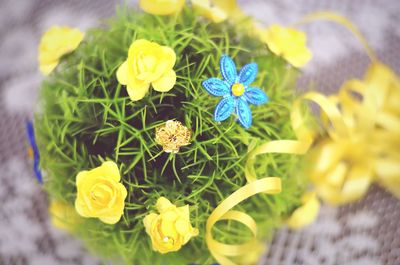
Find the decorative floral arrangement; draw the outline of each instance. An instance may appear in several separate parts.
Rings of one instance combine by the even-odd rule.
[[[123,8],[103,27],[85,33],[66,27],[54,27],[44,34],[39,47],[39,69],[47,76],[41,87],[40,112],[36,114],[34,125],[28,123],[28,132],[36,175],[50,198],[50,212],[53,224],[81,238],[89,249],[105,259],[121,260],[127,264],[211,264],[217,262],[223,265],[255,263],[265,249],[264,241],[272,237],[273,230],[285,224],[295,229],[309,224],[316,218],[319,208],[319,199],[333,203],[345,203],[361,197],[374,179],[396,194],[400,195],[399,160],[399,106],[394,99],[400,99],[399,80],[395,73],[375,59],[365,80],[350,80],[335,96],[327,97],[312,91],[302,96],[295,93],[295,85],[300,69],[313,57],[306,45],[306,35],[296,29],[275,25],[262,29],[241,11],[235,1],[177,0],[140,0],[143,13]],[[303,100],[311,100],[321,107],[320,129],[315,127],[316,120],[303,104]],[[307,19],[326,18],[337,21],[342,18],[320,13]]]

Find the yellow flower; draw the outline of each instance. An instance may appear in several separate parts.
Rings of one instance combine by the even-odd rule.
[[[60,201],[54,200],[50,202],[49,211],[52,224],[56,227],[65,230],[70,231],[72,230],[72,226],[77,224],[80,223],[80,217],[72,206],[66,203]]]
[[[303,227],[312,223],[316,218],[318,214],[320,208],[320,204],[316,196],[316,192],[308,192],[303,195],[301,199],[302,205],[294,211],[290,217],[286,222],[289,227],[293,229],[299,229]]]
[[[214,22],[215,23],[219,23],[227,19],[228,15],[224,10],[217,6],[211,5],[211,4],[210,0],[191,0],[192,5],[194,10],[200,14],[202,16]]]
[[[66,27],[62,27],[54,26],[44,33],[41,39],[39,46],[38,53],[39,68],[42,73],[46,75],[53,71],[58,64],[61,57],[66,54],[71,52],[77,48],[83,39],[84,35],[79,29],[72,28]]]
[[[146,233],[150,236],[154,250],[164,254],[165,253],[177,251],[185,244],[189,241],[192,236],[197,236],[199,232],[198,229],[192,227],[190,221],[189,206],[177,207],[164,197],[160,197],[158,200],[156,205],[157,209],[160,214],[151,213],[146,216],[143,221],[146,229]]]
[[[107,161],[100,166],[89,171],[83,171],[79,172],[76,178],[77,196],[75,203],[75,209],[82,217],[97,217],[103,222],[109,224],[114,224],[118,222],[123,214],[124,206],[124,201],[127,195],[127,190],[120,182],[120,175],[118,167],[114,162]]]
[[[225,20],[230,16],[234,14],[241,14],[237,5],[236,0],[191,0],[192,5],[194,10],[201,15],[215,23],[219,23]]]
[[[162,92],[166,92],[172,89],[176,81],[176,74],[173,69],[176,59],[176,54],[171,48],[159,45],[159,44],[142,39],[133,42],[129,48],[127,61],[123,62],[117,71],[117,78],[119,83],[127,86],[127,90],[130,97],[133,101],[136,101],[142,99],[148,91],[151,84],[156,91]]]
[[[140,0],[139,4],[140,6],[145,12],[156,15],[171,15],[179,13],[182,9],[185,3],[185,0]]]
[[[301,67],[305,65],[312,57],[311,51],[306,47],[306,43],[307,39],[304,33],[291,28],[285,28],[278,25],[273,25],[265,30],[258,30],[261,40],[266,43],[271,51],[277,55],[281,56],[287,60],[291,64],[296,67]]]

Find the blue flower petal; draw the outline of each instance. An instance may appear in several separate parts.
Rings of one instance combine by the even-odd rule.
[[[202,86],[212,95],[217,96],[224,96],[228,94],[230,94],[230,87],[223,81],[219,79],[215,78],[211,78],[202,82]]]
[[[246,65],[241,69],[241,70],[239,74],[239,80],[243,85],[248,86],[255,80],[258,70],[258,65],[255,63],[251,63]]]
[[[264,91],[258,88],[251,87],[247,89],[244,95],[244,96],[248,103],[255,105],[259,105],[268,102],[269,98],[268,97]]]
[[[247,103],[244,99],[240,98],[237,100],[236,113],[237,114],[240,124],[247,129],[251,126],[252,122],[252,114],[248,104]]]
[[[229,96],[224,98],[217,104],[214,114],[214,120],[218,122],[224,121],[225,120],[231,115],[234,110],[235,104],[235,100],[233,97]]]
[[[226,81],[228,81],[231,85],[235,83],[237,78],[237,73],[236,66],[232,59],[228,56],[227,55],[223,55],[221,58],[220,63],[220,70],[223,77]]]

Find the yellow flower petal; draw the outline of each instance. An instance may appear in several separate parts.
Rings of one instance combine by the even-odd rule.
[[[118,215],[118,216],[105,217],[101,217],[99,218],[103,223],[110,224],[116,224],[121,219],[122,215]]]
[[[81,171],[77,174],[76,179],[76,185],[81,185],[82,181],[86,176],[88,173],[88,171]]]
[[[86,208],[87,208],[84,201],[82,200],[75,200],[75,209],[78,214],[83,217],[91,217],[87,214],[86,214],[87,212]]]
[[[166,92],[171,90],[174,86],[176,82],[176,74],[174,70],[171,70],[168,72],[159,79],[156,81],[152,83],[154,90],[161,92]]]
[[[214,22],[215,23],[219,23],[227,19],[228,18],[228,14],[222,9],[216,6],[212,6],[210,0],[191,0],[192,5],[194,10],[200,14],[202,16]]]
[[[168,199],[164,197],[160,197],[157,201],[156,206],[157,210],[161,213],[165,212],[167,210],[172,206],[174,205],[168,200]]]
[[[51,63],[40,63],[39,67],[40,73],[41,71],[43,75],[49,75],[56,67],[58,65],[59,61],[58,60]]]
[[[312,54],[310,50],[306,49],[300,51],[299,52],[288,55],[286,57],[289,63],[296,67],[300,68],[309,62],[312,58]]]
[[[112,179],[113,181],[118,182],[120,181],[120,176],[119,169],[116,163],[111,161],[107,161],[103,163],[102,164],[102,165],[94,169],[93,169],[89,172],[88,173],[93,177],[97,178],[97,176],[101,176],[102,175]],[[80,175],[79,173],[77,177],[78,178],[79,175]],[[78,183],[78,179],[77,178],[77,184]]]
[[[178,13],[181,11],[185,3],[185,0],[140,0],[139,4],[140,6],[145,12],[156,15],[170,15]]]
[[[149,83],[145,83],[143,84],[138,84],[140,85],[136,87],[132,87],[128,86],[127,89],[127,91],[129,96],[132,101],[137,101],[143,99],[144,97],[147,93],[149,89],[150,85]]]
[[[237,4],[237,0],[191,0],[192,5],[194,10],[204,17],[210,20],[215,23],[219,23],[224,21],[229,17],[239,20],[246,16],[240,9]]]
[[[175,224],[175,229],[179,234],[184,235],[188,233],[189,233],[190,229],[190,223],[189,223],[184,219],[179,219]]]
[[[182,216],[187,217],[185,218],[189,219],[190,213],[189,209],[189,205],[184,205],[186,206],[178,207],[179,212],[180,211],[182,215]]]
[[[119,199],[123,201],[126,199],[127,195],[127,190],[123,184],[119,183],[117,185],[118,189],[119,187],[120,194]]]
[[[216,6],[223,10],[228,14],[230,15],[235,13],[239,8],[237,4],[237,0],[212,0],[212,3]]]
[[[46,32],[42,36],[39,46],[39,51],[38,55],[39,67],[40,71],[44,74],[47,75],[56,67],[59,62],[59,59],[64,55],[71,52],[77,48],[83,39],[84,35],[79,29],[77,29],[66,27],[58,27],[56,26],[51,28]]]
[[[154,221],[157,217],[158,215],[154,213],[150,213],[152,214],[148,214],[144,219],[143,222],[146,229],[146,233],[149,234],[151,233],[151,228]]]
[[[176,54],[172,48],[166,46],[162,46],[163,54],[165,58],[164,59],[166,63],[166,68],[168,69],[172,69],[174,66],[176,62]]]
[[[125,85],[128,83],[128,65],[127,61],[124,61],[120,66],[117,71],[117,79],[120,84]]]

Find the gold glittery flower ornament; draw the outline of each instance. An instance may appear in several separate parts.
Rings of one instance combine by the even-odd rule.
[[[184,126],[181,122],[173,120],[168,120],[165,124],[156,129],[156,139],[155,139],[157,143],[163,146],[163,150],[168,153],[175,153],[179,152],[180,147],[185,146],[190,144],[190,139],[192,134],[191,130]]]

